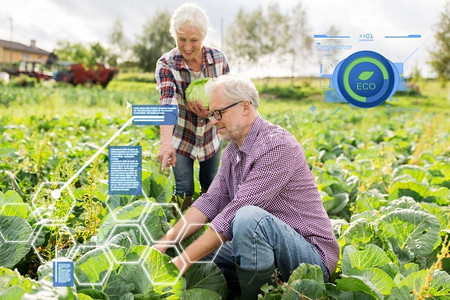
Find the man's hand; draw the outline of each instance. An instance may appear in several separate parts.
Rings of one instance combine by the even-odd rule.
[[[206,110],[201,102],[197,101],[187,102],[187,107],[190,111],[194,113],[198,116],[206,119],[209,112],[209,110]]]
[[[162,165],[161,168],[162,172],[167,166],[170,166],[175,167],[176,161],[176,152],[175,148],[171,145],[161,145],[160,150],[159,148],[158,158]]]
[[[187,260],[185,261],[180,257],[182,256],[177,256],[171,260],[171,264],[172,263],[176,266],[182,276],[187,271],[192,264]],[[163,254],[165,254],[165,253],[170,246],[168,245],[156,244],[151,247]]]
[[[205,214],[194,207],[190,207],[184,215],[184,218],[179,219],[175,226],[168,231],[159,241],[160,242],[151,247],[162,253],[165,253],[167,249],[173,245],[182,241],[182,238],[187,238],[200,230],[208,220]],[[221,242],[217,238],[217,234],[213,233],[212,243],[208,238],[206,239],[202,236],[203,242],[198,243],[197,240],[193,243],[201,246],[197,246],[197,250],[193,249],[196,255],[189,255],[184,252],[172,260],[172,261],[183,275],[191,265],[190,261],[194,261],[199,260],[220,246]],[[205,252],[201,251],[205,242],[208,246]],[[207,232],[212,231],[209,228]],[[192,244],[188,248],[192,248]],[[211,245],[212,249],[208,249]]]
[[[192,264],[188,261],[182,261],[184,260],[180,257],[182,256],[178,256],[174,258],[171,261],[178,269],[181,275],[184,275],[185,273],[189,268]]]
[[[193,262],[199,261],[206,256],[212,252],[218,249],[227,240],[225,236],[221,233],[217,233],[213,231],[213,229],[209,228],[196,240],[185,249],[179,256],[175,257],[172,261],[177,267],[181,274],[183,274],[189,269]]]
[[[160,244],[156,244],[152,246],[152,248],[164,254],[167,250],[169,247],[168,245]]]

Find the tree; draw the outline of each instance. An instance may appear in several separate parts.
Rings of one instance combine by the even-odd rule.
[[[67,40],[59,40],[56,47],[55,51],[54,51],[60,61],[68,61],[76,63],[81,63],[86,66],[91,67],[95,66],[98,63],[105,63],[108,57],[108,53],[106,49],[98,42],[92,43],[87,47],[80,43],[72,43]]]
[[[106,49],[98,42],[96,42],[90,44],[90,55],[89,59],[88,66],[93,66],[99,63],[104,63],[106,62],[108,57],[108,53]]]
[[[276,64],[283,65],[286,60],[285,53],[286,55],[286,46],[292,37],[290,30],[290,21],[287,14],[284,14],[280,9],[278,3],[271,3],[267,8],[267,13],[265,17],[265,22],[263,22],[263,41],[262,58],[264,65],[270,70],[272,65]]]
[[[226,44],[224,49],[233,64],[249,66],[248,65],[262,64],[266,66],[271,66],[276,63],[283,67],[290,67],[293,75],[296,71],[297,61],[299,57],[304,57],[311,53],[312,39],[310,32],[307,29],[307,22],[306,13],[300,2],[286,13],[280,10],[278,4],[274,3],[269,5],[266,10],[259,8],[253,11],[248,12],[241,8],[238,13],[234,22],[228,27],[225,39]]]
[[[229,58],[238,64],[244,63],[251,64],[258,63],[266,48],[263,44],[264,39],[263,37],[264,33],[265,21],[263,17],[263,12],[261,8],[251,12],[247,12],[242,8],[240,8],[234,22],[228,27],[225,38],[225,52],[231,57]]]
[[[113,66],[117,66],[118,62],[128,60],[127,54],[129,47],[129,43],[123,31],[122,23],[120,17],[114,23],[109,36],[110,50],[109,48],[110,55],[108,61],[109,64]]]
[[[170,15],[168,11],[160,11],[150,20],[148,20],[144,26],[142,35],[138,37],[138,40],[133,47],[133,51],[138,60],[138,66],[143,70],[147,72],[154,72],[155,70],[157,60],[166,52],[172,49],[175,43],[169,32],[170,22]]]
[[[312,50],[313,38],[308,28],[307,21],[307,15],[301,3],[302,2],[298,2],[288,14],[287,21],[288,19],[287,37],[287,41],[285,45],[284,52],[290,57],[291,75],[291,85],[293,85],[293,79],[296,75],[296,73],[300,64],[298,61],[304,59],[311,54]]]
[[[59,40],[56,47],[55,51],[54,51],[60,61],[68,61],[72,62],[81,63],[85,65],[89,65],[91,56],[90,52],[83,44],[79,43],[72,43],[67,40]]]
[[[431,61],[430,62],[432,67],[437,74],[443,87],[445,86],[447,81],[450,79],[450,3],[448,0],[445,10],[441,13],[440,20],[438,24],[438,29],[435,35],[436,43],[437,43],[436,50],[430,53],[431,57]]]

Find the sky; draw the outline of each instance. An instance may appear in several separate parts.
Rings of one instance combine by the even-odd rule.
[[[405,69],[410,71],[417,65],[425,76],[434,76],[427,63],[429,59],[428,53],[435,45],[434,36],[440,14],[444,9],[447,0],[412,1],[406,0],[302,0],[307,14],[307,23],[311,34],[327,34],[327,30],[333,25],[338,29],[340,35],[350,35],[353,41],[343,41],[352,44],[352,50],[347,53],[340,53],[339,56],[346,56],[357,50],[364,49],[377,51],[392,61],[405,62]],[[11,20],[12,22],[12,40],[29,45],[31,39],[36,39],[36,46],[52,52],[58,40],[65,39],[75,42],[89,43],[98,41],[106,45],[114,23],[118,18],[122,21],[124,32],[128,39],[132,42],[141,34],[144,23],[153,17],[156,11],[167,9],[170,13],[186,1],[172,0],[157,1],[153,0],[97,0],[93,1],[83,0],[0,0],[0,39],[11,40]],[[213,30],[208,35],[205,43],[221,48],[221,23],[225,30],[233,21],[238,11],[242,7],[247,10],[266,7],[271,3],[277,2],[282,10],[287,11],[296,4],[299,0],[245,0],[229,0],[223,1],[207,0],[194,1],[205,9],[210,19]],[[311,75],[319,70],[318,52],[310,58],[305,58],[304,75]],[[382,39],[385,35],[407,35],[420,33],[421,39],[404,39],[400,41]],[[375,36],[374,42],[360,43],[356,37],[365,33],[369,33]],[[314,40],[315,43],[326,43],[326,40]]]

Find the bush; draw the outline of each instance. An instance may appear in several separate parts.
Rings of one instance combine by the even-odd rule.
[[[420,89],[418,85],[414,83],[407,83],[406,86],[407,90],[405,91],[397,91],[395,94],[395,96],[422,96]]]
[[[21,75],[17,77],[13,77],[8,84],[9,85],[15,87],[33,87],[37,85],[38,83],[37,79],[36,78],[27,76],[22,74],[23,75]]]
[[[117,79],[118,81],[133,82],[153,83],[157,82],[156,81],[154,75],[154,73],[127,73],[123,74],[121,73]]]
[[[281,86],[277,85],[272,87],[264,86],[258,91],[262,94],[268,94],[273,95],[278,98],[285,99],[300,99],[305,98],[309,96],[309,93],[306,91],[300,86],[292,86],[294,87],[286,86]]]

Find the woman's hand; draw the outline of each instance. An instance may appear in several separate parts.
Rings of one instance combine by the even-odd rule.
[[[189,110],[190,111],[194,113],[198,116],[206,119],[209,112],[209,111],[204,108],[203,104],[199,101],[193,101],[191,102],[187,102],[187,107]]]
[[[160,150],[159,148],[158,158],[162,165],[161,168],[162,172],[167,166],[175,167],[176,159],[176,152],[175,148],[171,145],[161,145]]]

